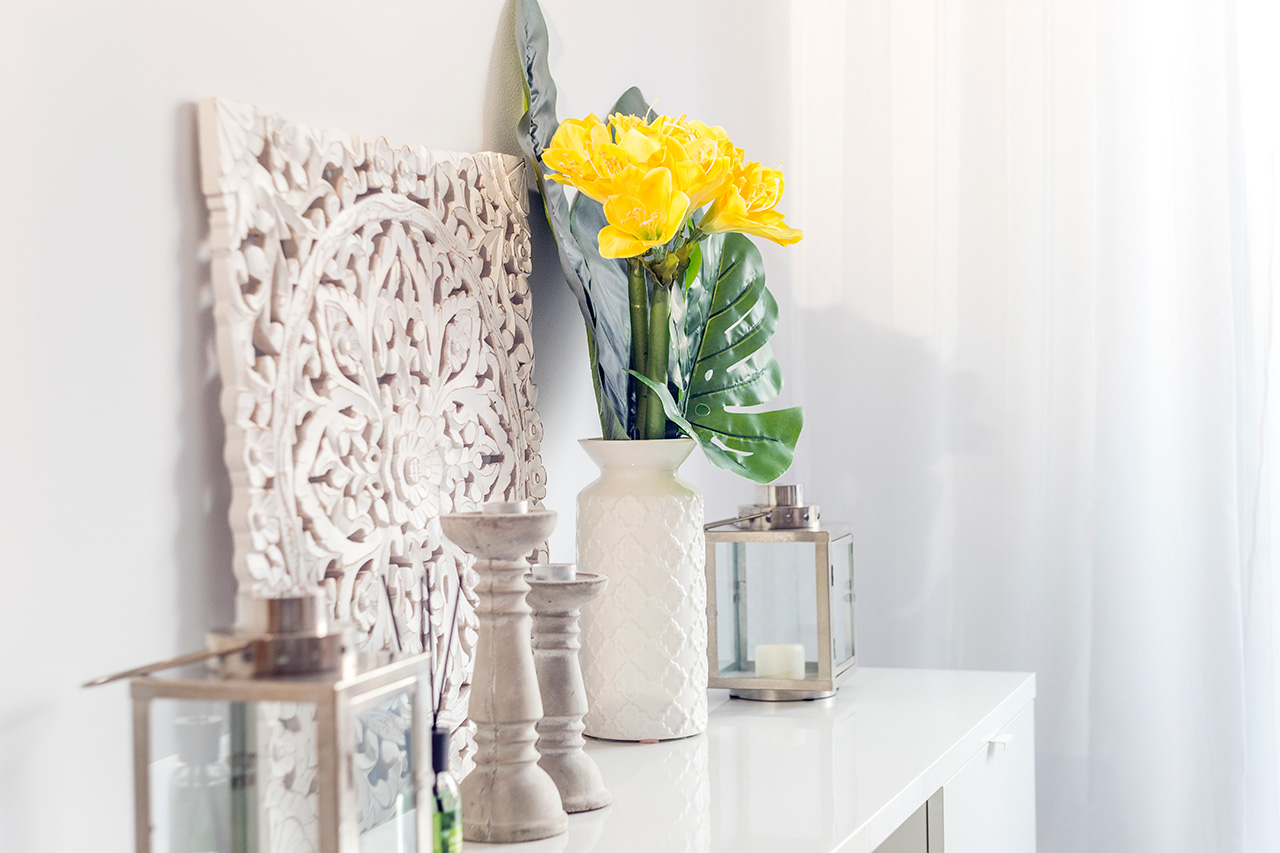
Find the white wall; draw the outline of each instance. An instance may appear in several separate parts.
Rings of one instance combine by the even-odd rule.
[[[3,105],[0,308],[0,590],[7,605],[0,620],[0,852],[127,851],[132,837],[127,689],[118,685],[85,692],[77,686],[94,675],[197,647],[205,629],[231,620],[227,499],[202,245],[206,229],[196,163],[194,101],[212,95],[251,102],[311,124],[441,149],[515,151],[511,131],[520,107],[509,3],[385,1],[364,7],[336,1],[100,4],[65,0],[54,4],[8,2],[0,16],[0,81]],[[667,112],[686,112],[724,125],[751,154],[768,163],[788,158],[788,5],[767,0],[622,4],[545,0],[564,116],[606,110],[627,86],[637,84]],[[563,513],[552,556],[572,557],[573,495],[594,476],[573,440],[597,433],[581,321],[558,272],[544,222],[535,222],[535,336],[551,508]],[[722,513],[750,494],[748,487],[697,459],[685,470],[708,493],[708,512]],[[773,289],[787,310],[786,256],[766,249]]]

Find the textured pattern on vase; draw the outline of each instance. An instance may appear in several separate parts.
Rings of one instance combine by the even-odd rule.
[[[632,740],[685,737],[704,731],[707,719],[706,598],[702,496],[690,489],[687,495],[595,497],[588,486],[578,501],[578,558],[581,571],[604,574],[610,581],[601,597],[583,607],[581,656],[589,708],[584,720],[588,736]]]

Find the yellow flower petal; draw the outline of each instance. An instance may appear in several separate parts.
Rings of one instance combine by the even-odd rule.
[[[736,230],[733,224],[745,220],[747,213],[746,206],[736,186],[730,185],[725,190],[722,195],[718,197],[704,215],[698,225],[699,229],[707,233],[721,233]]]
[[[803,230],[787,227],[783,220],[783,216],[775,211],[766,211],[755,214],[751,219],[744,222],[738,230],[744,233],[755,235],[772,241],[781,245],[790,245],[800,241],[803,237]]]
[[[633,257],[642,254],[650,248],[652,244],[637,239],[623,230],[612,225],[606,225],[598,234],[599,251],[602,257],[611,259]]]
[[[581,179],[571,175],[558,173],[548,173],[546,177],[558,183],[571,186],[577,189],[585,195],[603,204],[613,193],[610,181],[588,180]]]
[[[559,148],[580,148],[590,136],[593,129],[602,126],[602,122],[593,113],[584,119],[565,119],[557,129],[547,150]]]
[[[665,243],[674,237],[689,211],[689,196],[673,188],[673,178],[669,169],[657,168],[649,171],[641,182],[636,198],[644,208],[646,216],[641,237],[654,240],[654,245]]]
[[[620,137],[630,130],[635,129],[644,129],[648,124],[647,120],[643,117],[614,113],[609,116],[609,123],[612,127],[616,137]]]
[[[702,122],[697,120],[689,120],[688,126],[696,137],[710,140],[714,142],[728,141],[728,136],[723,127],[717,126],[709,126]]]
[[[617,146],[638,164],[646,163],[661,147],[659,143],[638,128],[633,128],[628,130],[618,138]]]
[[[618,176],[629,167],[639,166],[640,162],[627,150],[612,142],[604,142],[592,147],[591,154],[593,166],[601,177],[614,178]]]

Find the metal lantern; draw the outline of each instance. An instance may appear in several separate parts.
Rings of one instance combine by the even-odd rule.
[[[94,684],[132,676],[137,853],[277,853],[297,849],[344,853],[366,850],[431,851],[432,790],[430,653],[416,653],[363,671],[355,653],[355,637],[349,629],[330,626],[324,596],[242,601],[241,624],[254,625],[254,632],[211,633],[207,650],[101,679]],[[152,672],[195,663],[210,658],[215,666],[174,677],[149,677]]]
[[[847,525],[821,525],[818,505],[805,505],[801,485],[775,485],[757,487],[757,504],[739,507],[738,517],[706,524],[709,686],[729,689],[732,697],[761,700],[817,699],[831,696],[856,667],[852,533]]]

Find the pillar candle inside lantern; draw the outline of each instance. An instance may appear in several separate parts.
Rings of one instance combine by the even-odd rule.
[[[800,644],[760,644],[755,647],[755,674],[757,678],[771,678],[800,680],[805,678],[805,659],[804,646]]]

